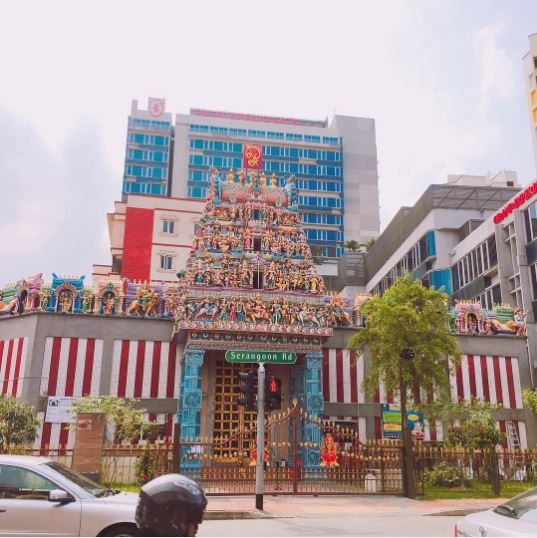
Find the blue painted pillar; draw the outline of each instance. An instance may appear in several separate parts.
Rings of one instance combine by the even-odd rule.
[[[324,400],[322,392],[322,382],[321,378],[322,366],[322,350],[305,353],[306,364],[304,381],[306,409],[309,415],[319,417],[324,409]],[[319,468],[321,460],[320,455],[321,432],[320,425],[310,423],[306,420],[303,436],[303,441],[308,443],[316,443],[315,447],[306,447],[304,451],[303,465],[306,469],[310,468]]]
[[[202,374],[202,368],[205,350],[194,349],[186,348],[183,366],[180,399],[180,436],[182,440],[186,438],[200,438],[200,422],[202,403],[202,392],[201,388]],[[181,468],[193,468],[200,467],[201,463],[199,459],[189,459],[184,457],[190,452],[193,445],[187,444],[181,446]]]

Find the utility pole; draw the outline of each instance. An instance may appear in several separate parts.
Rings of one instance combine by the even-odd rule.
[[[260,362],[258,370],[258,382],[257,405],[257,447],[256,470],[256,509],[263,510],[264,476],[264,472],[265,418],[264,406],[265,374],[264,364]]]

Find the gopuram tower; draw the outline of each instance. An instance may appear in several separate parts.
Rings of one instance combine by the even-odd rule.
[[[267,376],[276,376],[282,380],[283,409],[289,407],[293,402],[315,419],[297,432],[301,442],[301,460],[306,468],[320,466],[320,419],[324,406],[322,390],[322,341],[333,334],[333,326],[352,326],[351,318],[339,296],[325,296],[324,279],[315,270],[298,211],[298,192],[293,175],[280,187],[275,175],[235,173],[231,170],[224,179],[213,169],[211,186],[204,213],[195,230],[191,253],[185,270],[180,273],[180,294],[174,308],[174,333],[184,346],[184,359],[181,377],[178,418],[181,443],[181,467],[200,467],[199,452],[208,453],[207,457],[242,454],[251,449],[255,427],[255,414],[237,406],[239,371],[257,370],[256,364],[237,364],[225,362],[225,352],[294,352],[298,358],[295,364],[266,364]],[[202,439],[229,439],[229,446],[211,447],[202,446]]]

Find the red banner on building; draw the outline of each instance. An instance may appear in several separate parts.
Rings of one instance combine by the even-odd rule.
[[[243,168],[250,169],[261,169],[262,163],[262,147],[254,145],[244,145],[243,150]]]

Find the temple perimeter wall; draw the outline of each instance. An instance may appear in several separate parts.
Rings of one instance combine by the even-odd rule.
[[[149,414],[170,426],[175,422],[183,344],[170,344],[172,320],[43,313],[37,312],[0,318],[0,394],[13,394],[32,403],[42,419],[46,410],[47,396],[80,396],[84,394],[138,397]],[[461,366],[452,378],[452,394],[459,398],[481,397],[501,404],[503,408],[498,417],[500,421],[514,420],[522,430],[520,437],[531,447],[537,446],[537,421],[530,412],[522,408],[521,391],[532,386],[526,338],[509,336],[477,336],[457,335],[463,358]],[[380,423],[380,403],[391,401],[381,385],[373,402],[366,398],[361,388],[361,382],[367,373],[370,359],[345,349],[354,330],[334,329],[334,335],[323,345],[323,394],[325,402],[324,414],[339,420],[359,423],[361,439],[379,437]],[[54,445],[54,424],[49,444]],[[431,440],[438,438],[434,432],[427,434]],[[72,440],[70,434],[63,439],[70,444]]]

